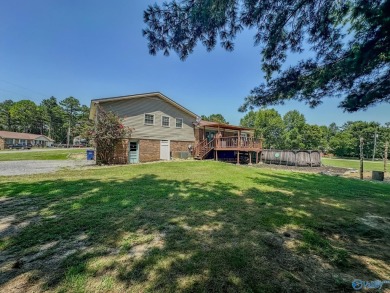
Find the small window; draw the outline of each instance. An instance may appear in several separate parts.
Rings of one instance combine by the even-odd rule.
[[[182,128],[183,126],[183,119],[181,118],[176,118],[176,128]]]
[[[130,142],[130,151],[137,151],[137,142]]]
[[[154,114],[145,114],[145,118],[144,123],[147,125],[154,125]]]
[[[165,127],[170,127],[170,117],[166,116],[162,116],[162,126]]]

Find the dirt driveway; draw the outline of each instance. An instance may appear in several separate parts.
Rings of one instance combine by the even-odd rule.
[[[31,161],[26,160],[24,161],[0,161],[0,176],[26,175],[43,173],[47,173],[54,172],[62,168],[76,168],[95,164],[95,161],[79,160],[29,160]]]

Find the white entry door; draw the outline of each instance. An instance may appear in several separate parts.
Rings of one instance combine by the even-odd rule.
[[[130,164],[139,163],[139,145],[137,141],[130,141],[129,150],[129,162]]]
[[[161,140],[160,143],[160,159],[163,160],[170,160],[170,141],[168,140]]]

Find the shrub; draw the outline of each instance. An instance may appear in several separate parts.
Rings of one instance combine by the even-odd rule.
[[[121,119],[117,115],[112,112],[107,112],[99,106],[97,112],[97,120],[94,127],[94,130],[91,131],[91,136],[95,142],[96,150],[96,160],[97,164],[112,164],[114,159],[115,148],[119,141],[123,139],[131,137],[131,128],[127,127],[123,125]]]

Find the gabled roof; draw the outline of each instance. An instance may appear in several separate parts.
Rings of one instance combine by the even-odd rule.
[[[147,93],[130,95],[114,97],[95,99],[91,100],[90,113],[89,119],[93,119],[95,117],[96,113],[96,109],[98,104],[109,102],[125,100],[140,98],[143,98],[156,97],[156,96],[165,101],[193,117],[197,119],[198,115],[187,109],[166,96],[159,92],[150,92],[152,93]]]
[[[0,136],[1,138],[20,139],[35,140],[41,137],[43,137],[50,141],[54,141],[54,140],[44,135],[38,134],[23,133],[6,131],[0,131]]]

